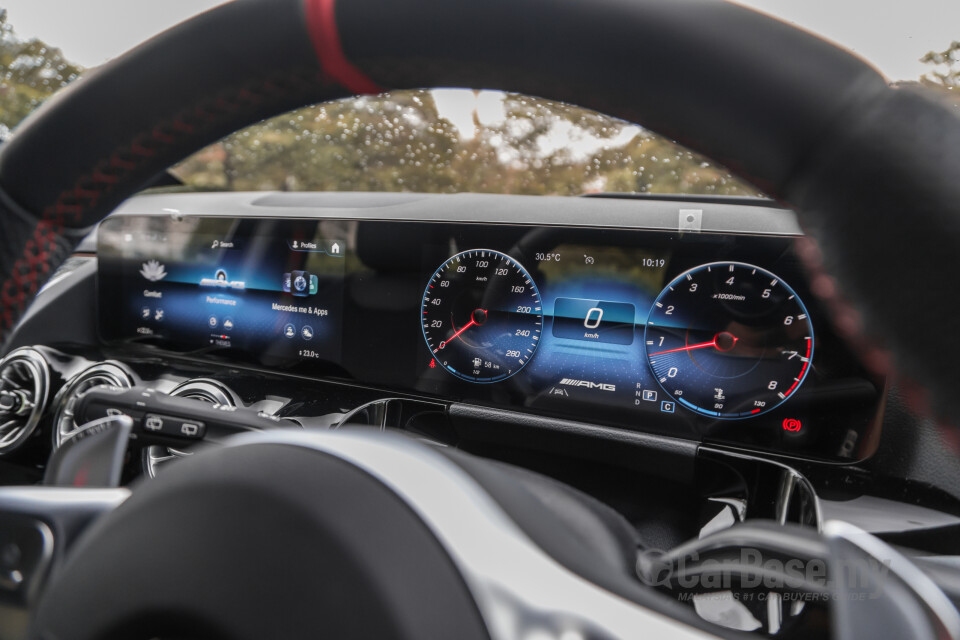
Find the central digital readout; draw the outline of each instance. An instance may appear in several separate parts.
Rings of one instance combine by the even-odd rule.
[[[579,340],[590,342],[630,345],[634,340],[634,323],[636,312],[634,305],[629,303],[571,298],[557,298],[554,304],[553,336],[560,338]]]

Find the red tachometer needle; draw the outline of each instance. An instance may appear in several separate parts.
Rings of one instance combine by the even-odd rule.
[[[711,347],[715,348],[721,351],[730,351],[739,339],[728,332],[722,332],[713,337],[712,341],[671,349],[649,354],[649,357],[676,352],[687,351]]]

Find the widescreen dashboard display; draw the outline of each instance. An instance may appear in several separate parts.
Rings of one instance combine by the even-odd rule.
[[[788,238],[599,229],[377,221],[144,216],[128,215],[106,220],[99,233],[99,304],[101,337],[110,344],[351,381],[453,401],[465,401],[678,436],[721,440],[836,458],[855,456],[859,439],[876,418],[882,382],[868,376],[832,332],[809,293]]]

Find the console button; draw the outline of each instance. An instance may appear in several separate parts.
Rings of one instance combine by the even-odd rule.
[[[144,419],[144,429],[148,431],[162,435],[179,438],[196,439],[201,439],[205,436],[206,425],[200,421],[156,414],[147,414]]]

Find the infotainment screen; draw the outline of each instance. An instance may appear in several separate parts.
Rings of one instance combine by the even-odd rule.
[[[100,333],[106,343],[158,353],[344,381],[451,402],[461,401],[676,436],[735,443],[835,459],[854,457],[878,414],[883,381],[867,373],[831,329],[809,286],[794,252],[794,238],[602,228],[370,220],[243,218],[165,215],[124,215],[106,219],[98,235]]]
[[[101,307],[101,329],[105,337],[128,339],[187,352],[230,352],[255,356],[261,363],[283,365],[303,358],[338,363],[341,357],[346,240],[333,229],[322,231],[316,223],[279,223],[217,219],[191,219],[172,226],[155,219],[141,218],[122,226],[105,224],[100,233],[102,285],[100,294],[108,304]]]

